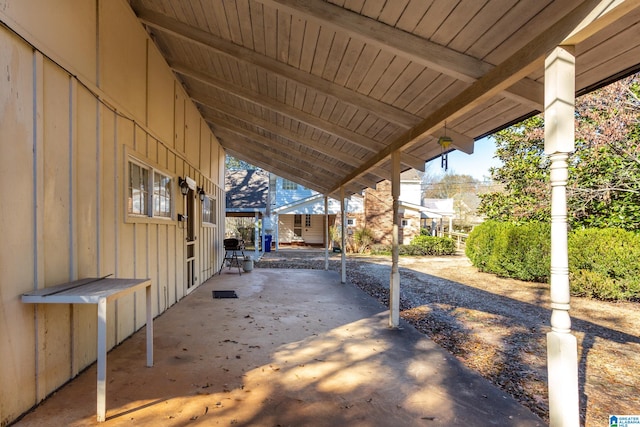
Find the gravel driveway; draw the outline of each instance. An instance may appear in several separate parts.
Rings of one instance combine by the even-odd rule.
[[[548,420],[548,403],[546,385],[546,333],[550,330],[549,321],[550,316],[548,285],[501,278],[477,271],[463,255],[444,257],[400,257],[401,291],[401,316],[463,362],[515,397],[543,419]],[[640,414],[640,303],[611,303],[576,297],[572,299],[571,311],[574,334],[578,340],[581,411],[582,424],[587,427],[608,425],[609,414],[627,415]],[[347,260],[347,277],[349,282],[387,305],[391,257],[377,256],[348,255]],[[256,268],[324,268],[324,251],[281,250],[268,253],[256,264]],[[340,271],[340,255],[332,254],[329,269]]]

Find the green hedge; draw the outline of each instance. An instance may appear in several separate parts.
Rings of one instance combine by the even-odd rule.
[[[569,262],[571,290],[573,295],[586,296],[606,300],[640,300],[640,235],[617,229],[587,229],[575,231],[569,234]],[[545,223],[529,223],[521,225],[491,221],[487,221],[474,229],[467,240],[466,253],[472,264],[482,271],[490,272],[501,276],[530,281],[548,282],[550,271],[550,225]]]
[[[591,297],[606,300],[640,300],[640,235],[620,229],[585,229],[572,232],[569,236],[569,263],[571,292],[575,295]]]
[[[465,252],[473,264],[482,271],[490,272],[500,276],[516,278],[520,280],[543,282],[548,281],[550,268],[550,225],[545,223],[529,223],[516,226],[509,223],[488,221],[474,228],[467,239]]]
[[[439,237],[420,235],[414,238],[409,245],[399,245],[399,254],[404,256],[449,255],[455,254],[456,250],[456,245],[453,239],[446,237]],[[378,255],[391,255],[391,249],[390,245],[373,245],[371,249],[371,254]]]
[[[409,246],[417,246],[423,253],[423,255],[453,255],[456,251],[456,245],[453,239],[446,237],[441,237],[422,235],[418,235],[413,238]]]

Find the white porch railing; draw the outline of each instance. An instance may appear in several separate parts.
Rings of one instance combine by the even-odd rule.
[[[449,237],[456,241],[456,250],[460,250],[464,249],[466,244],[466,240],[469,234],[465,233],[457,232],[453,232],[445,231],[443,234],[444,237]]]

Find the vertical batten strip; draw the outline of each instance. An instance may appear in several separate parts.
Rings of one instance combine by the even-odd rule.
[[[120,205],[119,201],[120,187],[118,161],[118,117],[116,113],[112,111],[113,117],[113,157],[114,179],[113,183],[114,189],[113,203],[114,209],[114,251],[114,277],[119,278],[119,238],[120,232],[119,228],[120,218],[119,213]],[[119,314],[119,300],[116,299],[114,306],[115,343],[119,343],[118,328],[119,322],[118,316]]]
[[[69,136],[68,145],[69,175],[68,189],[69,193],[69,280],[77,280],[77,214],[76,210],[77,206],[77,197],[76,193],[77,185],[77,173],[78,169],[75,163],[78,157],[76,152],[77,148],[78,130],[77,126],[78,82],[73,76],[69,76],[69,93],[68,126]]]
[[[44,132],[44,108],[43,104],[44,90],[44,58],[41,52],[35,50],[33,58],[33,173],[33,193],[34,229],[33,233],[34,257],[34,289],[43,289],[45,284],[44,269],[44,248],[43,241],[44,215]],[[45,369],[44,360],[40,360],[40,353],[45,354],[43,346],[45,342],[44,327],[40,328],[40,321],[44,321],[44,310],[42,306],[36,304],[34,308],[35,348],[35,403],[39,402],[46,397],[45,382],[40,380],[41,374]]]
[[[77,152],[78,148],[78,83],[77,79],[70,75],[69,78],[69,90],[68,127],[69,137],[68,146],[69,172],[69,279],[71,281],[78,279],[78,229],[77,212],[78,166],[75,161],[81,161]],[[70,318],[69,327],[70,356],[69,361],[70,377],[75,376],[79,371],[76,358],[76,349],[77,343],[76,322],[79,316],[78,313],[79,308],[71,304],[69,307],[69,314]]]
[[[95,190],[96,210],[95,218],[96,226],[96,276],[99,277],[103,276],[103,272],[101,271],[102,257],[102,237],[101,239],[102,225],[101,217],[102,209],[102,192],[101,190],[103,185],[102,174],[102,119],[102,111],[100,102],[96,101],[96,143],[95,170],[96,186]]]

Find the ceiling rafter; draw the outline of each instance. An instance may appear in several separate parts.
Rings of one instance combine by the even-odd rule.
[[[323,182],[328,183],[335,180],[338,171],[336,166],[321,159],[314,158],[312,162],[304,160],[297,160],[293,166],[290,156],[295,155],[287,145],[274,140],[238,127],[225,121],[220,120],[211,122],[219,133],[225,135],[233,135],[233,138],[240,137],[258,146],[261,151],[269,153],[299,170],[308,171],[312,170],[319,175]],[[362,188],[367,187],[375,187],[377,182],[363,176],[356,178],[355,183]],[[384,177],[379,178],[384,180]]]
[[[499,93],[541,66],[545,54],[561,43],[590,13],[599,4],[601,0],[586,0],[556,22],[544,32],[535,37],[503,62],[491,70],[466,89],[439,108],[429,117],[397,138],[373,158],[364,163],[360,168],[346,175],[342,182],[334,190],[354,179],[390,156],[393,152],[401,149],[422,135],[432,132],[444,124],[446,120],[453,120],[472,110],[488,99]]]
[[[488,0],[480,12],[463,2],[445,19],[435,7],[422,11],[406,7],[403,2],[386,2],[380,16],[356,11],[345,2],[296,0],[228,0],[223,11],[216,2],[188,2],[179,7],[167,7],[165,0],[128,0],[168,64],[174,63],[174,73],[210,127],[219,133],[221,121],[233,124],[237,133],[225,135],[221,147],[242,152],[239,157],[255,164],[272,162],[271,171],[295,181],[303,179],[323,193],[344,188],[352,192],[390,176],[390,154],[397,152],[402,155],[402,171],[411,166],[423,171],[424,162],[443,154],[437,138],[445,133],[455,140],[449,147],[472,153],[476,139],[543,108],[544,55],[557,44],[577,44],[575,50],[580,76],[576,83],[578,91],[586,91],[639,64],[628,44],[640,30],[637,21],[640,0],[566,0],[554,2]],[[380,0],[361,0],[362,8],[378,7]],[[536,55],[519,50],[525,43]],[[509,56],[508,60],[486,60]]]
[[[304,158],[301,153],[286,143],[278,141],[239,127],[227,121],[217,118],[210,118],[206,120],[213,124],[217,131],[228,133],[229,132],[238,135],[261,145],[270,152],[276,153],[280,153],[284,156],[294,156]],[[313,163],[301,160],[297,160],[300,164],[295,166],[316,170],[325,175],[324,178],[335,177],[338,167],[328,161],[318,158],[313,158]]]
[[[169,65],[175,72],[226,92],[247,101],[278,113],[300,122],[304,123],[325,133],[335,136],[355,145],[365,149],[375,154],[385,147],[383,143],[376,141],[318,117],[295,108],[266,96],[261,95],[233,84],[192,69],[188,66],[171,61]],[[424,172],[424,160],[402,152],[401,163]]]
[[[477,58],[455,51],[446,47],[342,8],[323,1],[297,0],[257,0],[261,3],[287,12],[293,15],[303,15],[337,31],[343,32],[387,52],[391,52],[399,56],[459,80],[472,83],[494,68],[494,66]],[[544,92],[542,84],[525,77],[503,90],[503,95],[525,104],[538,111],[542,111]]]
[[[334,83],[321,77],[305,72],[287,64],[257,53],[253,51],[222,39],[207,32],[141,7],[138,11],[138,18],[147,25],[161,31],[167,32],[178,37],[201,45],[232,58],[236,61],[248,63],[295,82],[309,88],[335,98],[356,108],[368,110],[371,114],[404,128],[410,128],[419,122],[421,118],[391,105],[381,102],[343,86]]]
[[[194,102],[200,105],[204,108],[214,110],[220,113],[231,116],[237,119],[257,127],[288,140],[295,144],[299,147],[303,146],[324,155],[333,157],[340,161],[355,168],[360,163],[351,155],[332,148],[328,145],[299,134],[256,116],[231,106],[220,107],[212,100],[191,98]],[[205,119],[210,120],[214,119],[205,114]]]

